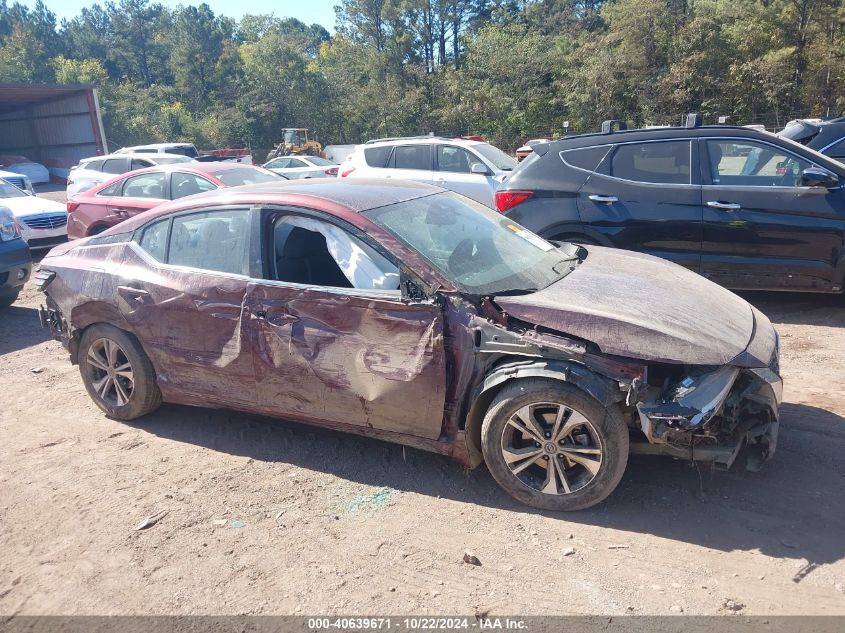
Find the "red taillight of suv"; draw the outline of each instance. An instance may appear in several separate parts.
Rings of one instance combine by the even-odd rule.
[[[79,204],[81,203],[68,200],[66,203],[66,209],[68,213],[71,213],[75,211],[81,205]]]
[[[496,206],[499,212],[504,213],[509,210],[534,196],[534,192],[530,191],[510,190],[505,191],[497,191],[495,194],[495,200]]]
[[[351,173],[355,171],[355,167],[350,167],[340,172],[340,177],[344,178],[351,174]]]
[[[324,171],[325,175],[330,176],[337,176],[338,172],[338,167],[333,167],[326,170]]]

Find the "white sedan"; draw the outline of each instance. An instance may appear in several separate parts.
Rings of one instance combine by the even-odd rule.
[[[291,179],[297,179],[337,177],[338,165],[329,160],[320,157],[303,155],[277,157],[262,165],[267,169]]]
[[[65,205],[58,202],[35,196],[0,178],[0,206],[10,209],[20,227],[22,236],[29,246],[31,250],[36,251],[49,249],[56,245],[67,241],[67,213]]]

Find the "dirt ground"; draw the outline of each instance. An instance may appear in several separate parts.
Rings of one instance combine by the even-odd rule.
[[[778,453],[761,473],[715,473],[665,458],[632,458],[622,484],[606,502],[589,511],[564,515],[544,514],[518,505],[501,492],[484,468],[469,473],[445,458],[354,436],[229,412],[170,406],[130,425],[109,420],[92,404],[64,350],[39,328],[35,309],[41,299],[30,284],[19,302],[0,318],[0,614],[505,614],[845,614],[845,298],[767,294],[746,295],[775,321],[782,337],[785,396]],[[149,530],[134,530],[145,517],[161,512],[168,513]],[[481,567],[461,562],[467,548],[481,560]]]

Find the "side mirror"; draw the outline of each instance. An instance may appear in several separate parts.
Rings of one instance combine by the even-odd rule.
[[[811,167],[802,171],[801,176],[801,186],[808,187],[816,187],[830,189],[838,187],[840,183],[839,177],[826,169],[815,167]]]
[[[480,163],[473,163],[470,168],[470,172],[474,174],[489,175],[490,173],[488,169],[484,164]]]

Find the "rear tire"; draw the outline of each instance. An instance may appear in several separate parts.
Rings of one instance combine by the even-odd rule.
[[[626,467],[629,449],[628,428],[617,406],[606,408],[588,394],[570,384],[550,379],[523,379],[505,386],[495,397],[489,408],[482,425],[482,451],[489,470],[501,487],[517,500],[535,508],[554,511],[568,511],[584,509],[599,503],[612,493],[622,478]]]
[[[157,384],[154,368],[137,340],[127,333],[107,324],[98,324],[88,328],[84,333],[80,342],[78,357],[80,371],[85,387],[95,404],[110,417],[122,421],[132,420],[152,412],[161,405],[161,394]]]

